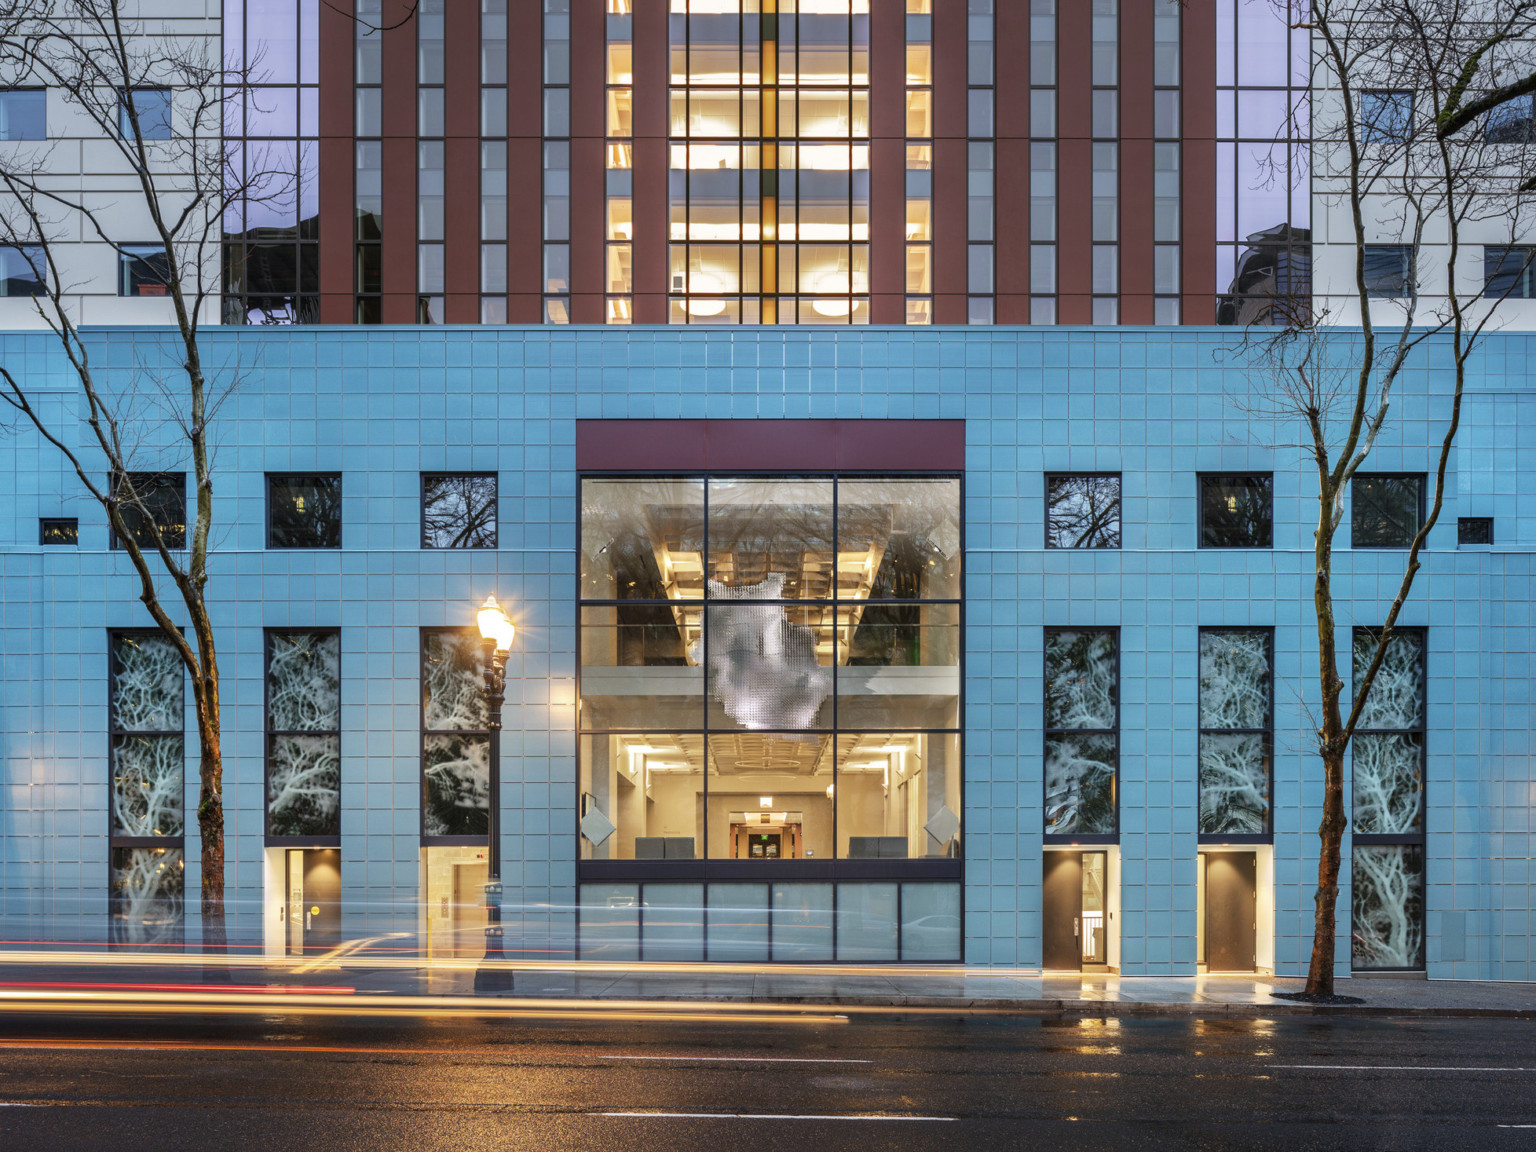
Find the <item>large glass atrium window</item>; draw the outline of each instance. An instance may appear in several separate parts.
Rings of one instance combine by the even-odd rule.
[[[673,323],[868,323],[869,153],[868,0],[670,0],[669,317]]]
[[[959,856],[961,763],[959,758],[960,610],[959,480],[951,478],[586,479],[582,489],[580,729],[580,821],[582,857],[589,860],[907,860]]]

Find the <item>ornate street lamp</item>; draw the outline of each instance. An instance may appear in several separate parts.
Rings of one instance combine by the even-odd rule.
[[[488,711],[490,779],[487,833],[488,843],[488,879],[485,888],[487,918],[484,962],[476,971],[475,991],[489,993],[511,991],[513,974],[505,964],[501,918],[501,848],[499,830],[500,784],[500,741],[507,657],[515,634],[515,626],[492,594],[478,610],[477,621],[484,647],[484,690]]]

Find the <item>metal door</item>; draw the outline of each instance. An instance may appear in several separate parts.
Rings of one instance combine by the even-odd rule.
[[[1082,970],[1081,934],[1082,904],[1082,853],[1047,851],[1044,855],[1042,938],[1042,966],[1048,969]]]
[[[339,849],[310,849],[303,852],[303,951],[308,953],[328,951],[340,946],[342,938],[340,918],[341,904]]]
[[[1254,853],[1205,852],[1205,922],[1207,971],[1250,972],[1255,968],[1256,944],[1256,857]]]

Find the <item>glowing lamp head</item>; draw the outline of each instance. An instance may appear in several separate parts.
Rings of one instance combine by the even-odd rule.
[[[510,650],[515,633],[514,624],[497,602],[493,594],[477,611],[477,623],[483,640],[494,642],[496,650],[502,652]]]

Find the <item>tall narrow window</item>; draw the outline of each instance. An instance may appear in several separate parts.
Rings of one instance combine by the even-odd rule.
[[[570,203],[570,0],[543,0],[544,20],[544,261],[545,323],[566,324],[571,322]]]
[[[933,61],[931,0],[907,0],[906,39],[906,295],[906,319],[909,324],[932,324],[932,165]]]
[[[172,641],[158,632],[109,633],[110,856],[110,901],[113,940],[130,945],[169,944],[180,936],[183,912],[183,873],[185,728],[183,663]]]
[[[507,86],[508,40],[508,0],[480,0],[481,159],[480,163],[481,323],[506,323],[508,318],[508,273],[507,250],[508,226],[508,90]]]
[[[1218,841],[1234,836],[1261,836],[1271,832],[1271,773],[1273,710],[1271,629],[1201,629],[1199,637],[1199,833],[1202,838]]]
[[[970,324],[990,324],[995,321],[994,230],[994,0],[967,0],[968,51],[967,62],[968,88],[967,120],[969,141],[967,184],[968,200],[967,319]]]
[[[1118,833],[1118,772],[1119,678],[1117,633],[1107,629],[1051,629],[1045,632],[1044,746],[1044,831],[1048,837],[1112,836]]]
[[[1030,269],[1030,323],[1050,326],[1056,322],[1056,207],[1057,63],[1056,0],[1030,0],[1029,78],[1030,82]]]
[[[1154,162],[1154,323],[1173,326],[1181,321],[1181,157],[1182,121],[1181,86],[1181,44],[1182,0],[1154,0],[1153,92]]]
[[[339,632],[333,631],[268,630],[266,642],[266,831],[269,842],[299,839],[316,847],[340,845],[340,687]]]
[[[418,89],[417,264],[417,321],[426,325],[444,322],[445,260],[445,0],[419,0],[417,15]]]
[[[606,238],[606,322],[613,324],[632,323],[633,285],[632,259],[633,255],[632,119],[633,87],[633,0],[608,0],[607,28],[606,187],[607,199]]]
[[[357,19],[354,25],[355,47],[355,266],[356,321],[361,324],[382,323],[382,244],[382,0],[357,0]]]
[[[440,843],[482,842],[487,832],[490,772],[488,713],[483,688],[481,643],[477,632],[434,629],[422,632],[422,834],[424,841]]]
[[[1353,769],[1352,924],[1352,962],[1355,969],[1420,969],[1424,966],[1425,794],[1425,673],[1426,633],[1422,630],[1398,628],[1388,638],[1382,663],[1361,713],[1351,747]],[[1353,643],[1354,680],[1358,686],[1381,644],[1379,630],[1356,628]]]

